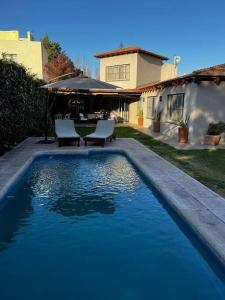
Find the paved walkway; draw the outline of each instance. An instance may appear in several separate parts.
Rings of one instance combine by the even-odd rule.
[[[225,199],[221,197],[164,159],[135,140],[130,138],[126,139],[118,139],[111,143],[107,143],[105,148],[92,146],[86,147],[82,146],[80,147],[72,146],[58,147],[57,143],[49,144],[36,144],[40,138],[32,138],[27,139],[12,150],[0,157],[0,203],[2,203],[10,189],[15,180],[19,180],[21,173],[25,171],[36,155],[47,153],[51,154],[62,153],[74,153],[87,153],[94,149],[97,151],[119,150],[124,152],[144,174],[147,180],[153,184],[160,193],[164,196],[165,200],[177,213],[196,233],[199,237],[225,266]]]
[[[129,124],[131,127],[141,132],[154,138],[155,139],[165,143],[177,149],[182,150],[198,150],[209,149],[213,150],[218,149],[225,149],[225,143],[222,144],[222,143],[217,146],[212,146],[201,144],[194,144],[190,143],[184,144],[179,144],[177,140],[177,137],[171,137],[167,135],[160,133],[158,134],[151,131],[150,129],[146,128],[141,128],[136,125],[132,124]]]

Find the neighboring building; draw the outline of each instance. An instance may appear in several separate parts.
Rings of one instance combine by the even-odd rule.
[[[44,66],[48,61],[47,57],[47,53],[45,49],[40,41],[35,41],[31,33],[32,32],[27,32],[27,38],[19,38],[19,31],[0,31],[0,58],[4,56],[8,59],[15,61],[25,66],[32,74],[36,74],[38,78],[42,79],[47,80],[47,77],[44,71]]]
[[[111,51],[100,53],[95,55],[95,57],[100,59],[100,80],[126,89],[135,88],[149,83],[167,79],[172,78],[177,76],[177,67],[173,64],[165,64],[164,61],[166,61],[170,58],[151,52],[147,51],[136,46],[132,46],[127,48],[123,48]]]
[[[143,109],[144,123],[144,127],[152,129],[153,117],[155,111],[162,111],[161,124],[161,132],[170,137],[177,136],[177,130],[169,122],[180,116],[184,117],[190,116],[189,127],[189,141],[193,144],[198,144],[203,142],[209,123],[222,121],[225,122],[225,64],[217,65],[212,67],[199,70],[187,75],[181,76],[177,76],[177,64],[164,64],[168,58],[142,49],[138,47],[128,47],[98,54],[94,56],[100,59],[100,80],[119,86],[125,89],[135,89],[141,91],[141,96],[139,101],[131,101],[128,108],[129,114],[129,122],[136,125],[138,121],[138,112]]]

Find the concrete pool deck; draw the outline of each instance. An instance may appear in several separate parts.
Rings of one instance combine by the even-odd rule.
[[[97,146],[82,147],[72,146],[58,147],[57,143],[49,144],[37,144],[40,138],[31,138],[27,139],[10,151],[0,157],[0,202],[10,189],[15,180],[18,180],[20,175],[38,154],[56,154],[60,153],[71,154],[87,153],[92,150],[103,151],[119,150],[124,152],[142,172],[148,181],[152,183],[156,188],[164,197],[168,203],[208,247],[225,266],[225,199],[209,189],[143,145],[137,141],[131,138],[118,139],[111,143],[107,143],[105,148]]]

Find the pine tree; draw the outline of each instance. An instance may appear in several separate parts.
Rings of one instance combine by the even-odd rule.
[[[48,35],[49,34],[45,34],[45,36],[41,39],[42,43],[46,50],[48,55],[48,62],[52,62],[51,61],[59,56],[59,54],[63,53],[62,49],[59,43],[54,41],[50,41]]]

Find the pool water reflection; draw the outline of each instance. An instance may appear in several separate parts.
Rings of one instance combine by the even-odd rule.
[[[89,156],[45,156],[38,158],[8,196],[8,203],[0,213],[0,261],[1,271],[0,280],[1,300],[29,299],[99,299],[109,300],[152,299],[225,299],[225,287],[219,276],[215,274],[204,258],[164,208],[164,201],[140,176],[124,156],[117,154],[93,154]]]

